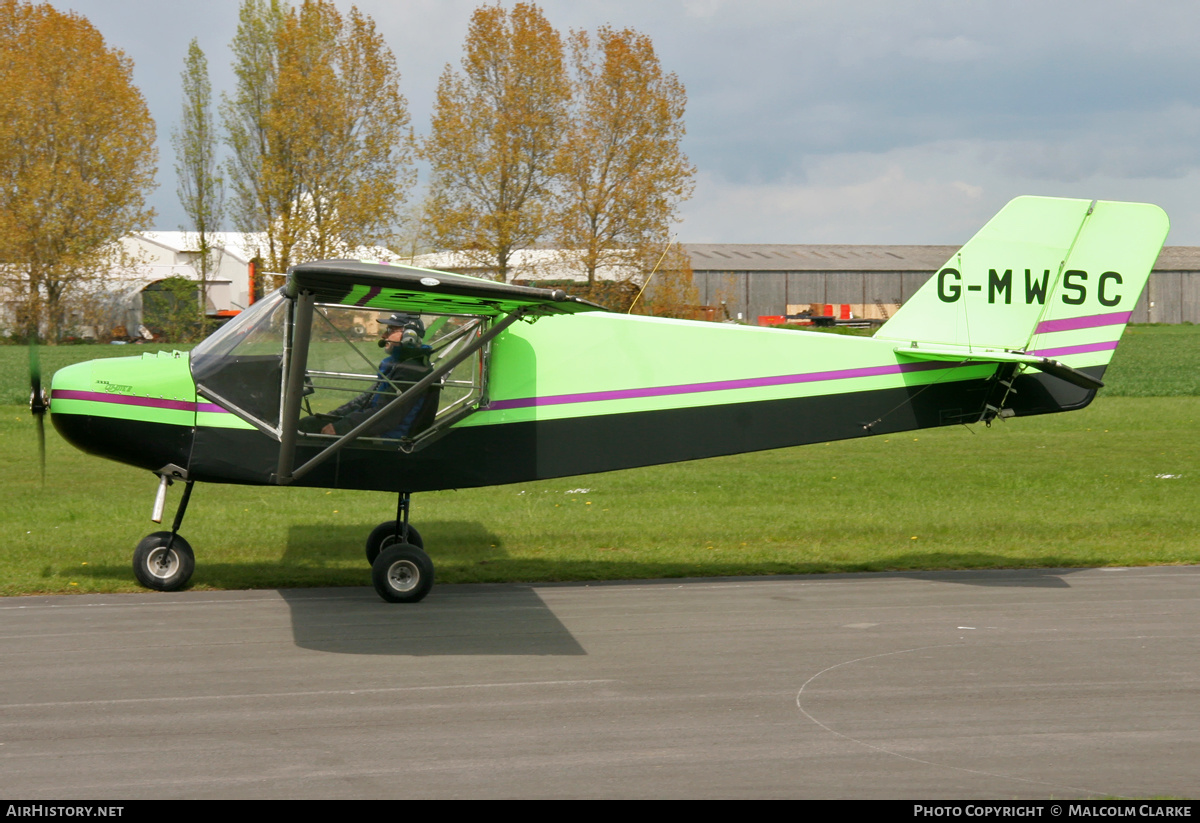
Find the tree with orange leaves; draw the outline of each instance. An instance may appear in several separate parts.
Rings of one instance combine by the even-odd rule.
[[[146,226],[154,213],[145,206],[145,195],[153,186],[156,169],[155,128],[145,102],[132,80],[132,63],[121,51],[108,47],[99,32],[81,15],[16,0],[0,0],[0,167],[0,269],[19,330],[33,336],[42,325],[53,342],[65,331],[73,301],[98,273],[108,270],[120,236]]]
[[[552,235],[556,217],[554,198],[554,161],[567,123],[569,91],[561,38],[535,4],[518,2],[509,11],[498,4],[477,8],[471,18],[460,75],[447,65],[439,81],[430,134],[423,144],[422,153],[431,165],[430,204],[426,217],[433,243],[440,248],[460,251],[494,271],[499,279],[507,282],[514,252],[535,246],[540,239]]]
[[[562,183],[561,245],[576,252],[571,259],[587,273],[589,286],[594,286],[597,268],[637,266],[659,258],[669,243],[670,224],[676,221],[676,207],[692,194],[694,170],[681,148],[687,92],[675,74],[663,71],[650,38],[633,30],[601,27],[593,38],[585,32],[573,32],[570,43],[574,73],[574,109],[570,127],[557,158],[556,170]]]
[[[246,0],[234,46],[238,91],[223,107],[232,159],[227,168],[234,185],[234,218],[242,230],[265,232],[267,247],[261,250],[271,271],[281,273],[294,263],[343,255],[361,246],[380,241],[391,233],[414,176],[411,169],[411,135],[406,101],[399,91],[399,75],[393,55],[369,17],[352,8],[344,17],[330,0],[306,0],[297,8],[287,8],[275,0]]]

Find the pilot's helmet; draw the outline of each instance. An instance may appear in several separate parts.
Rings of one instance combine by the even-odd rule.
[[[403,328],[414,331],[419,337],[423,338],[425,331],[425,326],[420,316],[415,314],[401,313],[395,313],[390,315],[382,316],[378,320],[379,324],[383,326]]]
[[[388,316],[382,316],[378,319],[384,339],[397,328],[404,329],[399,342],[401,349],[418,349],[422,347],[422,340],[425,333],[425,326],[419,315],[403,313],[398,313]],[[386,347],[386,341],[382,338],[379,342],[380,347]]]

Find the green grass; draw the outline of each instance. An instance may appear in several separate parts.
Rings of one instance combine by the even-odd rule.
[[[992,426],[945,428],[576,478],[415,496],[413,516],[437,565],[439,582],[583,580],[941,568],[1053,567],[1199,563],[1200,559],[1200,428],[1200,327],[1143,327],[1128,330],[1097,401],[1083,412],[1013,420]],[[39,480],[32,420],[25,405],[0,405],[0,594],[136,591],[129,556],[140,537],[159,528],[147,520],[157,479],[149,473],[81,454],[49,430],[46,485]],[[394,496],[379,493],[209,485],[197,487],[182,532],[197,550],[196,589],[368,584],[362,541],[373,525],[394,515]],[[47,370],[74,359],[129,352],[130,346],[42,349]],[[5,390],[28,366],[24,347],[0,347],[0,373]],[[182,487],[175,486],[168,499],[168,522]]]
[[[1124,333],[1120,344],[1104,377],[1106,385],[1104,396],[1148,397],[1153,396],[1200,396],[1200,326],[1188,324],[1174,325],[1130,325]]]
[[[989,429],[956,427],[560,480],[416,496],[413,515],[437,564],[440,582],[584,580],[938,568],[1062,567],[1200,562],[1200,481],[1194,473],[1200,457],[1200,401],[1189,398],[1110,398],[1079,413],[1009,421]],[[159,528],[147,521],[156,481],[151,474],[79,454],[51,432],[46,486],[38,479],[32,424],[24,407],[0,407],[0,453],[2,594],[137,590],[129,565],[132,548],[143,535]],[[204,485],[197,488],[182,532],[198,551],[197,589],[368,584],[363,544],[367,531],[394,512],[392,495],[343,491]],[[172,488],[168,519],[180,492]]]
[[[45,386],[49,387],[51,377],[59,369],[78,362],[110,357],[126,357],[177,349],[190,350],[191,345],[146,344],[116,345],[82,344],[78,345],[52,346],[40,345],[37,351]],[[30,364],[29,347],[24,345],[0,345],[0,404],[28,404],[30,391],[29,372]]]

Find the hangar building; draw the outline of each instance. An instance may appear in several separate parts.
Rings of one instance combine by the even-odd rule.
[[[760,317],[794,314],[811,304],[850,304],[859,316],[884,317],[906,300],[959,250],[957,246],[748,244],[684,244],[690,256],[701,304],[713,306],[725,305],[729,317],[753,323]],[[1200,246],[1172,246],[1164,248],[1156,263],[1147,288],[1135,308],[1131,323],[1200,323]]]

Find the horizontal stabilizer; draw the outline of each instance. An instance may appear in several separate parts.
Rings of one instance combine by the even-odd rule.
[[[1094,390],[1104,387],[1103,382],[1079,370],[1053,359],[1017,352],[998,350],[977,349],[969,351],[939,347],[923,346],[919,348],[913,347],[897,347],[894,351],[899,355],[919,360],[928,360],[967,363],[1014,363],[1033,368],[1085,389]]]

